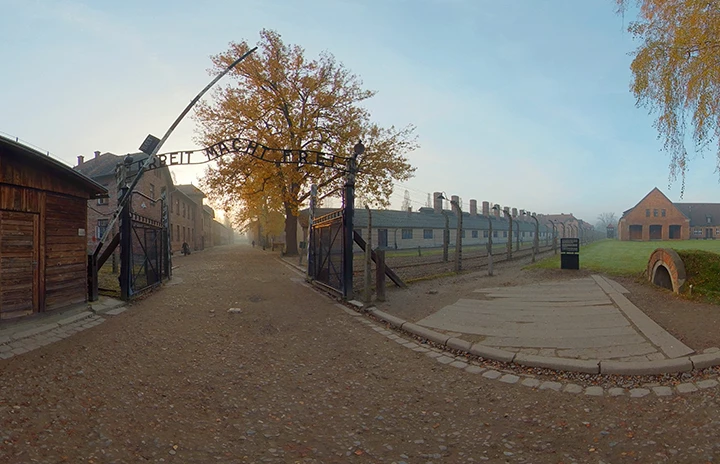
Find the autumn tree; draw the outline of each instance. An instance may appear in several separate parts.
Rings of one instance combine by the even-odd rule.
[[[686,136],[690,135],[697,151],[702,152],[712,146],[720,169],[720,81],[720,0],[616,0],[619,14],[626,14],[632,6],[639,6],[639,18],[630,24],[628,29],[641,43],[635,52],[631,67],[633,78],[631,89],[637,99],[638,106],[643,106],[657,114],[655,126],[666,150],[670,155],[670,178],[675,181],[680,175],[683,189],[689,159],[686,147]],[[692,130],[688,134],[688,124]]]
[[[417,147],[412,125],[402,129],[380,127],[370,121],[370,113],[360,105],[375,94],[362,88],[362,82],[329,53],[323,53],[315,59],[308,59],[303,49],[296,45],[286,45],[276,31],[262,30],[257,50],[230,72],[231,84],[217,89],[211,101],[199,105],[195,115],[199,125],[199,141],[206,146],[238,136],[256,141],[270,148],[298,150],[315,150],[349,158],[357,141],[361,139],[367,149],[357,162],[359,172],[355,182],[359,201],[387,207],[394,182],[407,180],[414,172],[405,155]],[[285,218],[286,253],[297,254],[297,211],[309,198],[311,184],[317,184],[319,197],[335,195],[343,188],[344,171],[310,165],[267,163],[245,154],[230,153],[217,160],[217,166],[208,167],[203,183],[212,198],[236,210],[235,217],[242,223],[260,217],[261,213],[282,212]],[[219,72],[252,47],[246,42],[230,43],[229,50],[213,57],[213,73]]]

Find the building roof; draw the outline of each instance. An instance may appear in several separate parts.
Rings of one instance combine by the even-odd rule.
[[[207,205],[203,205],[203,209],[204,213],[209,214],[213,219],[215,216],[214,209]]]
[[[373,229],[379,228],[398,229],[404,228],[421,229],[443,229],[445,225],[445,214],[448,218],[449,228],[453,229],[457,228],[457,215],[452,211],[444,210],[442,214],[435,214],[433,208],[422,208],[418,211],[413,212],[392,210],[371,210],[371,220]],[[488,229],[488,218],[480,214],[473,216],[468,213],[463,213],[463,229],[470,230],[483,230]],[[368,226],[368,214],[366,209],[356,208],[354,214],[354,226],[360,228]],[[508,220],[503,217],[498,218],[491,216],[493,230],[508,230]],[[515,218],[513,222],[520,225],[520,231],[535,231],[534,221]],[[307,228],[309,210],[305,209],[299,212],[299,219],[302,226]],[[327,208],[317,208],[316,213],[316,218],[337,211],[337,209]],[[540,227],[544,229],[542,223]]]
[[[622,219],[626,214],[635,209],[639,205],[649,196],[654,192],[656,191],[666,199],[669,203],[673,204],[662,191],[661,191],[656,187],[655,187],[642,198],[636,205],[629,209],[623,212],[623,213],[620,219]]]
[[[6,153],[13,155],[19,158],[30,160],[33,165],[38,165],[46,167],[57,172],[64,177],[70,182],[80,186],[91,194],[91,198],[100,198],[107,197],[107,190],[101,185],[82,173],[74,170],[69,166],[42,153],[25,145],[0,135],[0,145]]]
[[[108,176],[115,176],[115,171],[116,165],[122,161],[124,157],[113,154],[108,152],[87,160],[73,168],[74,170],[92,178],[98,178]]]
[[[710,225],[714,226],[720,224],[720,203],[673,203],[674,206],[683,214],[690,219],[690,227]],[[708,222],[708,217],[711,220]]]
[[[189,197],[194,196],[198,196],[202,198],[206,198],[206,195],[200,189],[195,186],[191,184],[184,184],[182,185],[176,185],[175,188],[184,194]]]

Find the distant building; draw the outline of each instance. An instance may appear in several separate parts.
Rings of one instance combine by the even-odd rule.
[[[612,224],[608,224],[606,228],[606,238],[610,239],[614,239],[616,236],[616,229],[614,225]]]
[[[642,241],[657,240],[686,240],[691,238],[691,227],[698,232],[697,238],[705,237],[701,234],[708,234],[708,238],[715,237],[712,233],[718,223],[713,221],[720,220],[720,205],[706,204],[692,204],[672,203],[659,189],[654,188],[632,208],[624,212],[618,223],[617,231],[618,239],[623,241],[632,240]],[[686,210],[690,215],[695,210],[695,224],[691,223],[691,218],[682,211]],[[702,223],[702,219],[709,215],[711,222]],[[709,213],[717,211],[715,216]]]

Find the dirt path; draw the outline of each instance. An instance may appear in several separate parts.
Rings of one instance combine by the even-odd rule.
[[[294,280],[299,276],[268,253],[248,247],[221,247],[179,259],[175,282],[100,325],[69,338],[0,363],[0,462],[93,462],[97,463],[154,462],[198,463],[297,462],[327,463],[426,462],[708,462],[720,455],[718,388],[670,398],[591,398],[504,384],[446,366],[402,347],[345,314],[334,303]],[[228,314],[230,307],[242,308],[240,314]]]

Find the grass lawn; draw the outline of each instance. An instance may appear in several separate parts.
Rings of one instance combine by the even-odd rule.
[[[644,271],[651,253],[658,248],[671,248],[677,250],[701,250],[720,254],[720,240],[653,241],[649,242],[619,241],[615,240],[602,240],[580,248],[580,268],[615,275],[623,275],[628,276],[640,274]],[[560,255],[558,246],[558,254],[530,266],[530,268],[560,268]]]

